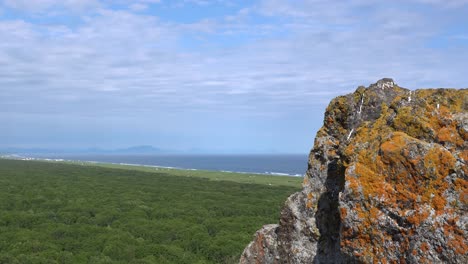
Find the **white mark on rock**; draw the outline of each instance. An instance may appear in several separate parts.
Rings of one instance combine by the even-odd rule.
[[[362,108],[364,100],[364,95],[362,95],[360,104],[359,109],[357,113],[360,114],[361,114],[362,110]]]
[[[437,107],[438,110],[440,106],[438,102]]]
[[[347,140],[349,140],[354,130],[355,129],[352,129],[349,134],[347,138]]]
[[[412,91],[409,92],[408,102],[410,103],[412,98],[411,97]]]

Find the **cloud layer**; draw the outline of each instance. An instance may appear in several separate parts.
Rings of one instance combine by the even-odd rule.
[[[223,117],[233,122],[225,129],[242,126],[240,138],[252,138],[246,142],[258,141],[256,136],[248,136],[254,130],[261,134],[271,133],[272,125],[298,126],[305,131],[299,136],[313,139],[313,130],[319,127],[323,108],[332,97],[351,91],[360,84],[366,85],[384,77],[393,77],[400,85],[412,88],[428,86],[465,87],[468,80],[462,69],[468,58],[468,32],[464,27],[467,23],[467,0],[449,1],[425,0],[382,2],[364,0],[342,1],[289,1],[267,0],[255,2],[243,1],[167,1],[150,0],[130,1],[66,0],[15,1],[5,0],[0,2],[0,68],[0,119],[9,120],[11,126],[7,133],[13,134],[18,123],[11,121],[12,117],[23,118],[21,126],[27,127],[28,119],[39,116],[54,124],[62,116],[97,119],[108,124],[125,124],[130,118],[140,124],[165,122],[169,128],[165,133],[177,133],[184,127],[174,120],[189,122],[195,118],[207,126]],[[271,137],[273,141],[284,136],[293,136],[293,128]],[[167,129],[146,125],[147,129],[156,134]],[[270,124],[249,128],[250,124],[259,124],[258,120],[271,120]],[[293,145],[287,151],[305,150],[310,146]],[[264,141],[252,149],[264,149],[272,141]],[[300,115],[303,119],[290,124],[291,118]],[[200,131],[200,135],[209,134],[210,129]],[[200,147],[190,140],[184,144]],[[317,111],[313,117],[302,114]],[[131,130],[124,143],[130,142]],[[81,128],[91,126],[87,120]]]

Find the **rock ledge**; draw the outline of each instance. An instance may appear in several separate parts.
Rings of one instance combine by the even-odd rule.
[[[391,79],[385,78],[366,88],[361,85],[354,93],[334,98],[325,112],[324,124],[317,134],[313,148],[310,153],[307,172],[304,178],[303,190],[290,196],[282,209],[279,225],[267,225],[257,232],[254,239],[243,252],[240,263],[468,263],[468,89],[424,89],[413,91],[400,87]]]

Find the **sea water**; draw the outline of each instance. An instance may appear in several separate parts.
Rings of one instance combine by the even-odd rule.
[[[122,164],[145,165],[167,167],[183,169],[208,170],[232,172],[257,173],[265,174],[280,175],[301,176],[305,173],[307,166],[307,155],[294,154],[272,155],[172,155],[153,154],[149,155],[74,155],[48,156],[43,158],[59,158],[68,160],[85,161],[104,162]]]

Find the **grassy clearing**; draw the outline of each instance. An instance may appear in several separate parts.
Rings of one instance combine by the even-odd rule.
[[[300,189],[300,178],[197,171],[174,170],[104,164],[83,165],[32,161],[0,160],[0,263],[236,263],[243,249],[252,238],[253,233],[264,224],[277,222],[280,208],[288,195]]]

